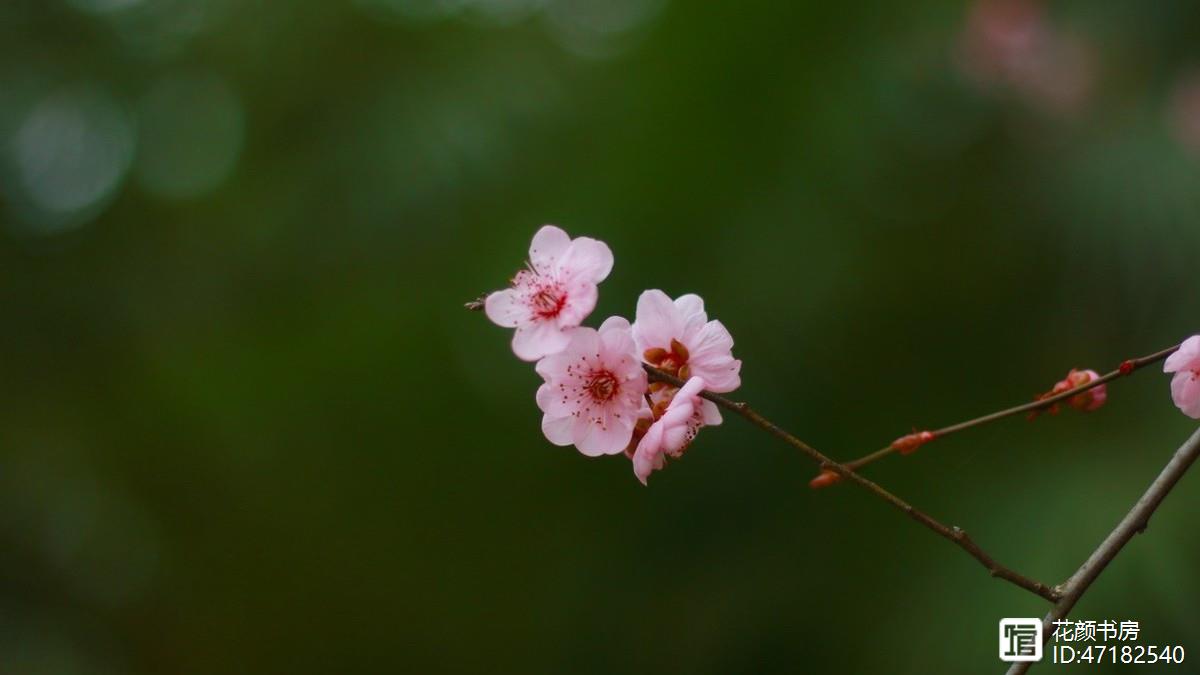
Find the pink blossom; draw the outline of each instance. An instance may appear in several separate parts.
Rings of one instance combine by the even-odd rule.
[[[638,443],[632,459],[635,474],[644,485],[652,472],[664,468],[667,456],[675,458],[681,457],[702,426],[720,425],[722,419],[714,403],[698,396],[705,387],[705,380],[694,376],[675,392],[664,412],[646,431]]]
[[[637,356],[628,321],[620,317],[609,317],[598,330],[586,327],[579,327],[571,333],[563,351],[542,358],[536,365],[536,371],[546,382],[538,389],[536,401],[543,414],[542,429],[548,439],[559,447],[574,444],[584,455],[595,456],[622,453],[630,443],[638,418],[650,415],[645,399],[648,378]]]
[[[1200,334],[1189,338],[1183,342],[1179,349],[1168,358],[1164,365],[1164,372],[1175,373],[1171,386],[1174,403],[1186,415],[1200,420]]]
[[[1102,384],[1069,398],[1067,403],[1076,409],[1087,412],[1095,410],[1104,405],[1107,399],[1107,384]],[[1073,370],[1068,375],[1066,380],[1070,385],[1070,389],[1080,387],[1100,379],[1100,375],[1094,370]]]
[[[1055,384],[1051,390],[1043,394],[1038,395],[1034,400],[1042,400],[1056,396],[1093,382],[1101,377],[1095,370],[1085,369],[1071,369],[1066,377]],[[1094,411],[1104,405],[1107,399],[1107,385],[1101,384],[1092,388],[1066,398],[1066,404],[1071,407],[1084,412]],[[1060,405],[1055,403],[1044,410],[1050,414],[1055,415],[1060,411]],[[1037,409],[1028,416],[1031,420],[1037,417],[1041,411]]]
[[[709,321],[701,298],[694,294],[684,295],[673,301],[662,290],[646,290],[639,297],[632,332],[638,351],[646,362],[685,380],[698,375],[705,383],[704,389],[719,393],[729,392],[739,387],[741,361],[732,357],[733,340],[727,329],[718,320]]]
[[[522,360],[533,361],[562,350],[566,345],[571,333],[594,309],[598,295],[597,285],[607,277],[613,265],[613,256],[608,246],[600,241],[585,237],[571,238],[560,228],[546,224],[535,235],[530,246],[528,268],[517,272],[510,288],[489,294],[485,302],[485,310],[489,319],[500,326],[516,328],[512,342],[513,351]]]

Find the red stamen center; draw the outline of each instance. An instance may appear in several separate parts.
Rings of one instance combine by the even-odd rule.
[[[543,287],[531,297],[530,304],[536,314],[542,318],[553,318],[559,314],[566,302],[566,297],[565,293],[556,293],[554,288],[550,287]]]
[[[593,399],[598,402],[604,402],[613,398],[616,394],[619,388],[619,384],[617,379],[609,370],[593,371],[585,387]]]

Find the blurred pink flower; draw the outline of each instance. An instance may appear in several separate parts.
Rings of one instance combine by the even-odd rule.
[[[1077,111],[1089,98],[1095,77],[1093,51],[1088,43],[1078,36],[1059,30],[1049,21],[1042,2],[1035,0],[977,0],[970,8],[960,40],[959,63],[962,70],[978,85],[985,88],[1007,88],[1031,104],[1049,112],[1062,114]]]
[[[662,415],[648,428],[637,445],[632,457],[634,473],[643,484],[647,484],[648,477],[654,471],[664,468],[667,456],[680,458],[701,427],[721,424],[722,419],[714,403],[698,396],[706,385],[701,377],[692,377],[674,394]]]
[[[637,355],[627,319],[611,316],[597,330],[583,326],[572,331],[563,350],[543,358],[536,364],[536,371],[546,382],[537,390],[536,401],[543,414],[542,431],[554,445],[564,446],[574,444],[582,454],[592,456],[622,453],[631,442],[634,427],[640,417],[648,417],[650,413],[646,400],[647,376]]]
[[[1164,372],[1175,373],[1171,386],[1174,403],[1186,415],[1200,420],[1200,335],[1189,337],[1180,348],[1167,359],[1164,365]]]
[[[485,310],[489,319],[500,326],[516,328],[512,341],[513,352],[522,360],[533,361],[562,350],[566,345],[572,332],[594,309],[598,294],[597,285],[607,277],[613,265],[613,256],[608,246],[600,241],[585,237],[572,239],[560,228],[546,224],[535,235],[530,246],[528,268],[517,273],[510,288],[489,294],[485,302]]]
[[[638,351],[646,362],[685,380],[697,375],[703,379],[707,390],[719,393],[730,392],[739,387],[741,361],[732,357],[733,340],[727,329],[718,320],[708,321],[702,298],[693,294],[684,295],[673,301],[663,291],[655,289],[644,291],[639,298],[632,332]]]

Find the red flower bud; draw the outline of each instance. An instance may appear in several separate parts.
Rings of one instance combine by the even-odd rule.
[[[929,431],[921,431],[909,434],[899,438],[892,442],[891,447],[898,451],[901,455],[908,455],[915,451],[923,445],[937,438],[934,433]]]
[[[1050,391],[1037,396],[1034,400],[1043,400],[1089,384],[1100,378],[1099,374],[1092,370],[1072,369],[1063,380],[1058,381]],[[1105,404],[1107,397],[1107,390],[1106,385],[1102,384],[1077,394],[1066,399],[1066,404],[1075,409],[1086,412],[1095,410]],[[1060,404],[1056,403],[1043,410],[1055,416],[1060,410]],[[1035,419],[1041,411],[1037,409],[1028,415],[1030,420]],[[1127,363],[1132,368],[1131,361],[1121,365],[1121,371],[1125,372]]]
[[[841,481],[841,476],[834,471],[826,469],[822,471],[819,475],[811,480],[809,484],[811,489],[821,489],[835,484]]]

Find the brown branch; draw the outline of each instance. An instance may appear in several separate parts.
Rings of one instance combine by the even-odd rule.
[[[1146,529],[1150,518],[1187,470],[1200,455],[1200,430],[1197,430],[1174,454],[1171,459],[1146,491],[1129,512],[1076,572],[1061,587],[1061,597],[1043,620],[1043,642],[1048,641],[1052,632],[1053,622],[1064,619],[1085,592],[1132,538]],[[1009,670],[1007,675],[1020,675],[1028,670],[1033,662],[1015,663]]]
[[[818,463],[821,467],[855,483],[937,534],[960,547],[987,569],[990,575],[1010,582],[1051,602],[1057,602],[1060,597],[1059,592],[1043,583],[1029,578],[999,563],[979,547],[967,533],[958,527],[946,526],[845,465],[836,462],[762,416],[743,402],[736,402],[711,392],[701,392],[701,396],[721,407],[743,417],[753,424],[800,451]],[[649,365],[644,365],[645,369],[652,380],[663,382],[679,387],[683,385],[683,381]]]
[[[1179,349],[1179,344],[1147,356],[1125,361],[1116,369],[1084,385],[1046,398],[1005,409],[928,432],[931,436],[930,440],[937,439],[1013,416],[1042,411],[1060,402],[1122,377],[1127,376],[1149,365],[1162,361]],[[857,470],[901,450],[897,440],[888,446],[844,464],[849,468]]]

